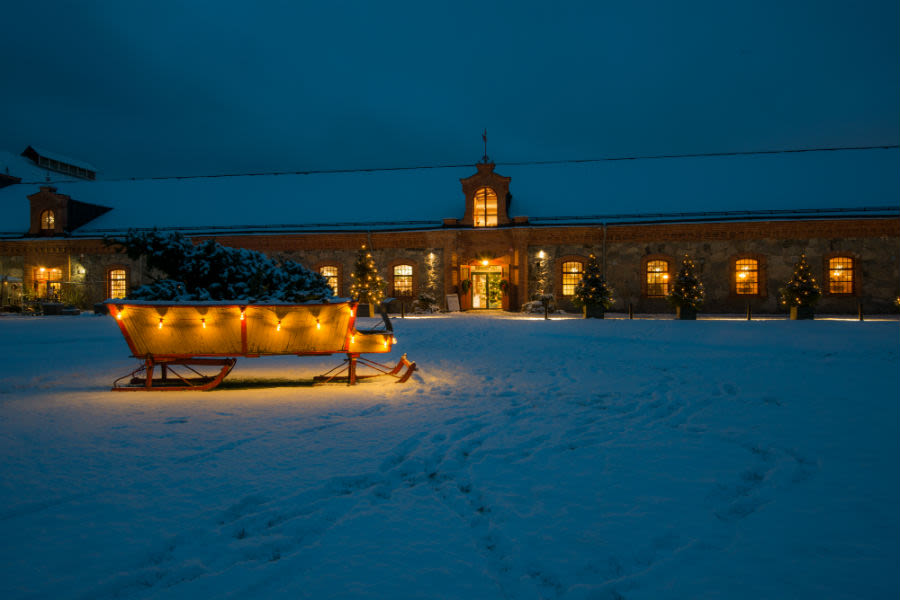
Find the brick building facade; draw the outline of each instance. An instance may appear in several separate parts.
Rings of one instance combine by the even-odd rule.
[[[481,163],[474,174],[459,179],[464,197],[456,217],[442,215],[432,223],[356,222],[341,228],[330,226],[293,228],[279,224],[252,228],[193,225],[184,230],[195,241],[213,238],[225,245],[251,249],[296,260],[330,278],[338,295],[347,295],[356,251],[365,243],[389,286],[388,295],[412,301],[423,293],[443,301],[447,294],[459,294],[462,308],[517,310],[526,302],[542,294],[553,294],[563,308],[571,308],[572,287],[590,254],[599,257],[617,298],[613,310],[657,313],[670,311],[663,296],[685,253],[695,260],[707,291],[706,313],[742,313],[749,305],[754,312],[777,313],[778,289],[790,278],[794,263],[805,253],[824,291],[818,310],[828,313],[854,313],[861,303],[867,312],[889,312],[900,288],[900,210],[865,209],[744,214],[658,215],[645,219],[635,218],[602,220],[574,217],[560,224],[513,216],[516,206],[510,191],[516,182],[495,172],[493,164]],[[84,227],[119,209],[81,200],[48,184],[26,196],[24,183],[2,190],[7,204],[16,200],[31,203],[27,222],[15,224],[23,233],[5,233],[0,240],[0,277],[19,284],[27,295],[41,297],[58,295],[88,305],[148,282],[150,275],[140,262],[131,261],[104,243],[103,235],[121,235],[129,228],[147,225],[139,221],[109,228]]]

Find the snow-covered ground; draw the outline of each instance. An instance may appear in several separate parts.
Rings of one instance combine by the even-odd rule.
[[[225,389],[204,393],[111,393],[108,385],[135,365],[113,321],[107,317],[0,317],[0,598],[14,598],[720,598],[897,598],[900,593],[900,344],[900,323],[894,322],[789,321],[550,320],[468,314],[395,320],[399,346],[422,368],[408,385],[372,381],[359,386],[259,387],[255,378],[311,377],[339,358],[241,358]]]

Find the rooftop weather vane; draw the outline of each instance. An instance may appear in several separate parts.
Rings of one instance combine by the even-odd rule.
[[[484,150],[483,163],[486,164],[489,162],[489,158],[487,152],[487,131],[488,130],[484,129],[482,136],[484,144]]]

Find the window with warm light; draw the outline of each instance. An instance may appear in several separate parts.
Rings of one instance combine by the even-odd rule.
[[[55,213],[51,210],[43,210],[40,217],[41,226],[41,230],[46,231],[51,231],[55,229]]]
[[[326,279],[327,283],[333,291],[335,295],[339,295],[338,283],[339,277],[338,266],[323,266],[319,268],[319,273]]]
[[[476,227],[493,226],[498,226],[498,201],[496,193],[490,187],[484,187],[477,190],[474,197],[474,207],[473,222]]]
[[[125,269],[111,269],[108,273],[108,298],[124,298],[127,294],[127,275]]]
[[[828,271],[827,275],[828,283],[828,292],[832,294],[850,294],[854,293],[854,285],[855,281],[854,272],[854,260],[850,257],[833,257],[828,260]]]
[[[583,263],[578,261],[563,262],[562,269],[562,296],[574,296],[576,287],[581,281],[583,273]]]
[[[393,267],[393,294],[395,297],[404,296],[413,296],[413,265],[397,265]]]
[[[740,259],[735,262],[735,292],[740,295],[757,295],[759,292],[759,262],[755,259]]]
[[[647,262],[646,269],[647,297],[664,297],[668,294],[669,288],[669,262],[665,260],[653,260]]]

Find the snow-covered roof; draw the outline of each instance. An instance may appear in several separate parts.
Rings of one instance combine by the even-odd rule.
[[[895,207],[900,193],[897,149],[884,150],[612,162],[591,162],[533,165],[497,165],[495,172],[512,178],[510,216],[527,216],[532,223],[553,224],[576,221],[588,217],[615,222],[611,215],[647,215],[647,221],[661,214],[761,210],[794,211],[882,206]],[[465,206],[459,180],[474,174],[474,166],[431,169],[153,180],[67,181],[54,184],[59,192],[81,201],[114,208],[76,231],[77,236],[91,236],[149,227],[213,231],[217,228],[262,231],[426,228],[440,226],[443,218],[462,218]],[[26,231],[29,221],[27,195],[37,192],[37,185],[19,184],[0,189],[0,208],[5,217],[0,232]]]
[[[95,172],[97,172],[97,168],[89,163],[79,159],[73,158],[54,152],[50,151],[34,146],[30,146],[38,155],[70,165]]]
[[[0,151],[0,174],[8,175],[19,178],[24,182],[39,182],[46,181],[48,176],[52,179],[60,177],[58,174],[38,166],[30,160],[22,156],[8,152]]]

